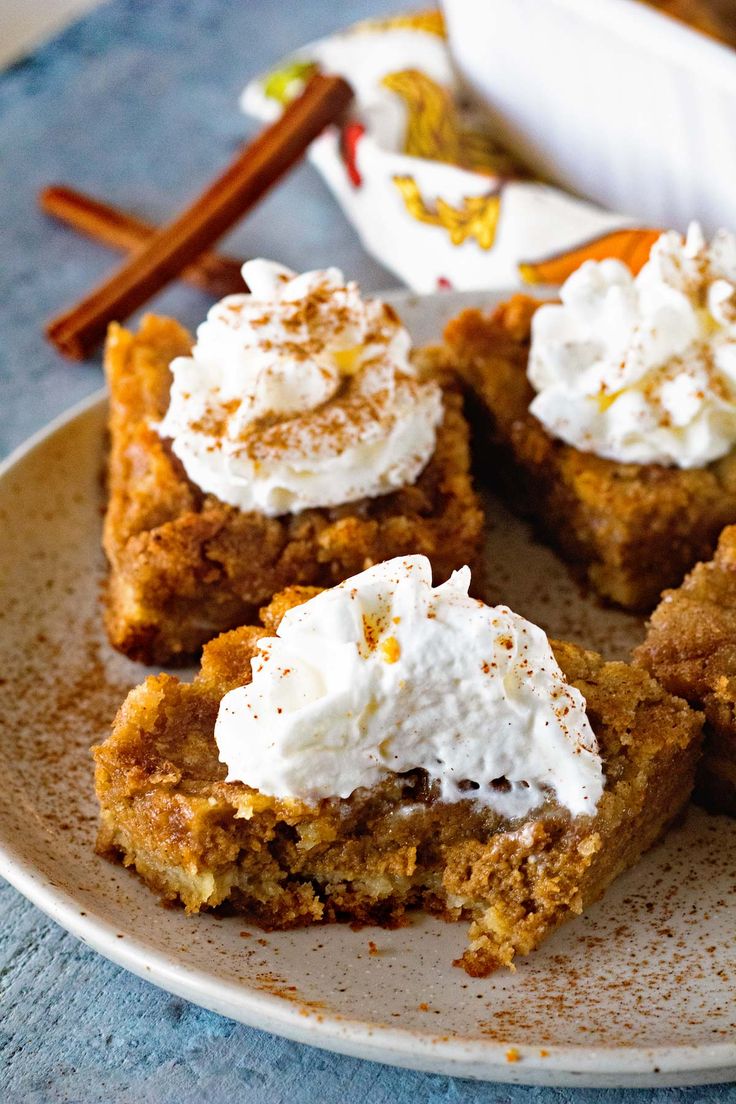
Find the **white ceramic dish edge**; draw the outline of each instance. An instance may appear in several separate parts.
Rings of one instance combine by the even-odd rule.
[[[382,1028],[367,1032],[365,1024],[350,1020],[305,1018],[303,1012],[266,993],[244,993],[242,986],[219,983],[214,987],[210,978],[199,970],[184,969],[174,956],[154,953],[134,939],[120,940],[116,927],[80,913],[77,900],[27,865],[7,846],[0,854],[0,873],[40,909],[82,941],[120,965],[163,988],[220,1013],[289,1038],[360,1057],[421,1069],[436,1070],[460,1076],[530,1084],[621,1086],[676,1085],[719,1082],[733,1077],[736,1072],[736,1045],[730,1042],[697,1047],[614,1047],[552,1046],[542,1061],[534,1048],[454,1038],[445,1042],[400,1029]],[[18,468],[24,460],[83,417],[101,419],[105,391],[91,395],[15,450],[0,466],[0,480]],[[509,1062],[509,1047],[518,1051],[518,1061]]]

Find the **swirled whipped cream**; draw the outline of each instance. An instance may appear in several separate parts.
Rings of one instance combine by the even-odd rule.
[[[722,230],[707,244],[697,223],[690,226],[686,239],[674,231],[661,235],[637,278],[619,261],[585,262],[563,285],[560,305],[544,305],[534,315],[528,376],[537,393],[529,409],[551,433],[579,449],[621,462],[654,463],[690,468],[703,466],[729,452],[736,443],[736,236]]]
[[[157,431],[170,440],[190,479],[203,490],[240,509],[275,515],[378,496],[414,482],[432,455],[442,411],[441,391],[437,383],[419,381],[409,358],[410,337],[391,307],[379,300],[362,298],[358,287],[335,268],[298,274],[268,260],[248,261],[241,270],[251,293],[228,296],[213,306],[199,330],[191,356],[174,359],[169,408]]]
[[[430,562],[417,555],[383,562],[285,613],[276,636],[262,639],[252,666],[252,683],[227,693],[221,703],[214,736],[231,781],[240,781],[268,795],[314,803],[325,797],[347,797],[360,787],[370,787],[391,773],[421,768],[438,781],[443,801],[475,800],[508,817],[521,817],[551,797],[576,814],[593,813],[603,788],[602,765],[582,694],[566,682],[543,630],[502,606],[490,607],[468,596],[470,570],[465,566],[440,587],[432,588]]]

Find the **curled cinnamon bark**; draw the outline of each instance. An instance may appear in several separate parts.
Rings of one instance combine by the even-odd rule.
[[[49,323],[46,330],[47,335],[60,351],[76,359],[85,359],[104,337],[109,322],[126,318],[160,290],[215,242],[281,178],[302,156],[311,142],[326,126],[339,120],[353,97],[351,86],[340,77],[317,74],[312,78],[302,94],[288,106],[278,121],[264,130],[190,206],[169,224],[155,233],[146,244],[111,276],[76,305]]]
[[[95,241],[124,252],[133,252],[149,241],[156,232],[158,227],[130,213],[75,189],[63,185],[53,184],[40,191],[38,200],[40,208],[46,213]],[[242,260],[222,254],[208,252],[203,254],[180,273],[181,279],[207,292],[217,299],[229,294],[246,290],[241,274]]]

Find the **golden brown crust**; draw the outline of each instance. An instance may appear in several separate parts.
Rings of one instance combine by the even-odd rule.
[[[148,315],[136,335],[112,325],[106,349],[106,368],[110,391],[110,428],[109,501],[104,530],[104,546],[110,565],[105,619],[112,644],[133,658],[149,662],[167,662],[191,654],[219,632],[253,618],[259,606],[282,588],[294,584],[330,586],[372,564],[399,554],[425,553],[441,578],[479,555],[483,516],[471,484],[468,430],[462,411],[462,399],[446,372],[443,379],[445,412],[433,458],[415,484],[393,494],[332,509],[308,510],[296,515],[273,518],[239,510],[201,492],[187,478],[179,461],[151,426],[164,415],[168,402],[171,359],[190,351],[191,337],[177,322]]]
[[[697,565],[678,589],[665,592],[649,623],[646,640],[636,651],[635,660],[656,676],[668,690],[681,696],[706,713],[706,734],[703,758],[699,768],[696,795],[708,808],[736,816],[736,525],[724,529],[713,560]]]
[[[167,675],[153,676],[129,694],[106,741],[95,749],[97,793],[101,809],[99,849],[133,867],[163,899],[182,902],[192,912],[225,902],[273,928],[346,918],[392,925],[401,922],[407,908],[419,904],[447,919],[470,919],[470,945],[459,963],[471,974],[484,975],[536,947],[545,936],[602,894],[611,880],[652,845],[687,802],[699,753],[701,717],[669,695],[645,672],[620,663],[606,664],[599,656],[565,643],[553,646],[566,677],[584,693],[605,762],[607,788],[594,816],[573,818],[551,802],[523,824],[510,823],[472,802],[441,803],[423,771],[390,777],[376,787],[312,807],[267,797],[241,784],[224,782],[225,768],[218,762],[213,729],[221,695],[250,679],[250,658],[264,629],[245,626],[205,646],[201,671],[191,685]],[[299,589],[279,596],[262,618],[274,630],[286,609],[309,596]]]
[[[580,451],[552,437],[528,409],[534,394],[526,375],[531,322],[539,301],[519,294],[490,315],[467,310],[449,324],[445,335],[452,361],[467,384],[479,408],[482,438],[489,448],[483,460],[488,479],[505,491],[513,508],[531,515],[567,559],[582,568],[593,587],[604,597],[630,609],[650,610],[665,587],[675,585],[698,559],[710,556],[723,525],[736,521],[736,452],[704,469],[684,470],[656,465],[621,464]]]

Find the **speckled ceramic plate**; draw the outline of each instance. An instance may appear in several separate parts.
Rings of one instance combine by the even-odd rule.
[[[104,737],[118,703],[146,671],[110,651],[99,628],[98,587],[103,569],[99,543],[105,397],[96,396],[28,444],[0,468],[0,764],[0,871],[26,896],[71,932],[112,960],[180,996],[249,1024],[315,1045],[398,1065],[490,1080],[569,1085],[678,1085],[736,1078],[736,944],[736,823],[691,810],[686,823],[618,882],[604,900],[561,930],[513,973],[473,980],[451,965],[465,943],[466,928],[422,917],[398,932],[333,926],[266,935],[237,918],[193,917],[163,908],[133,875],[99,858],[93,851],[96,815],[88,746]],[[488,559],[496,596],[554,633],[621,657],[641,637],[641,623],[628,615],[600,608],[580,594],[563,567],[494,501],[489,501]],[[396,302],[419,341],[436,336],[444,319],[472,297],[448,295],[421,299],[402,295]]]

